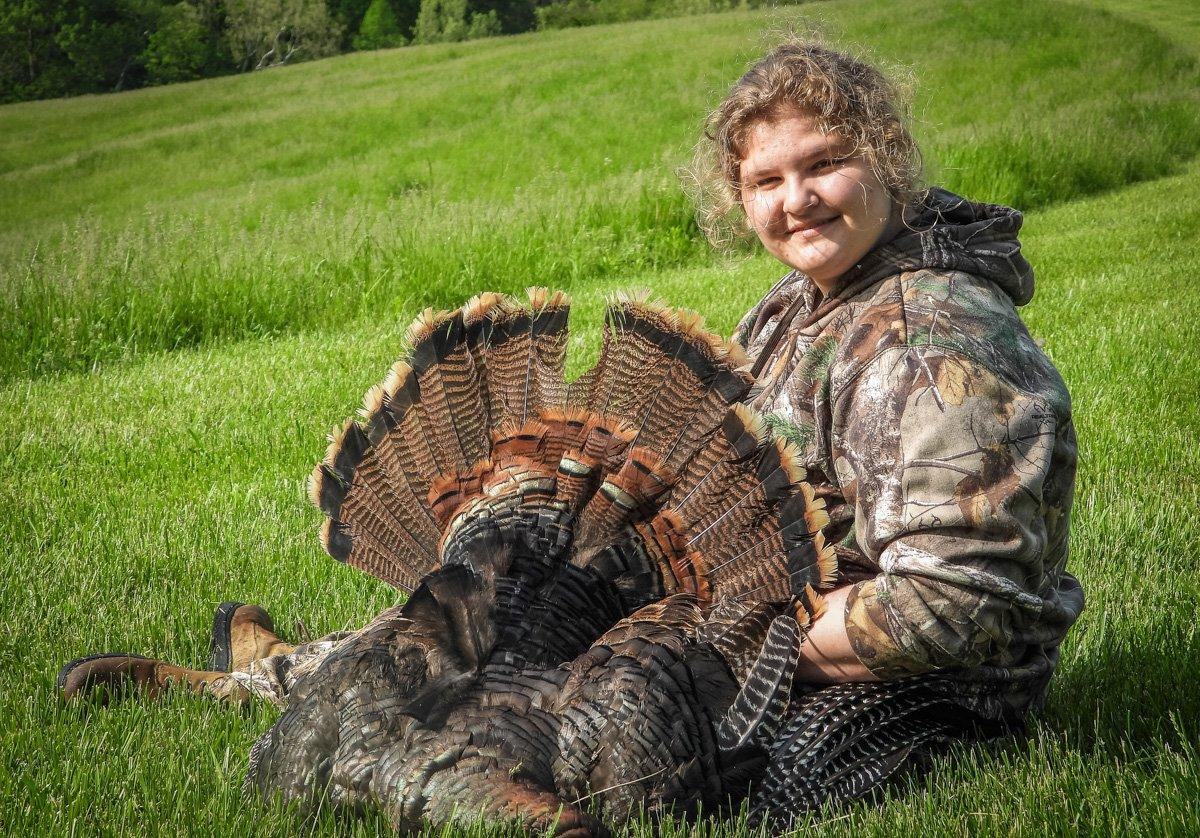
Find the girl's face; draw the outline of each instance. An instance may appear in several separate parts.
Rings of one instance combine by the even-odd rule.
[[[838,278],[862,259],[880,239],[895,215],[891,198],[866,161],[843,137],[822,132],[815,120],[796,111],[752,125],[745,142],[745,153],[740,163],[741,199],[749,224],[769,252],[785,264],[807,275],[827,294]]]

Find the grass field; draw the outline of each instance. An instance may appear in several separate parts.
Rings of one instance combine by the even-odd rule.
[[[392,591],[321,554],[302,480],[324,449],[324,432],[351,412],[398,352],[403,327],[424,303],[452,304],[486,286],[511,291],[535,282],[567,287],[577,299],[575,350],[594,349],[603,291],[646,285],[726,331],[780,273],[768,258],[712,255],[698,238],[674,179],[705,110],[781,21],[801,19],[913,70],[920,130],[939,183],[1030,210],[1023,242],[1038,273],[1039,294],[1023,314],[1072,387],[1081,452],[1071,559],[1090,601],[1067,643],[1046,712],[1029,739],[943,761],[932,776],[877,806],[862,804],[825,818],[822,835],[1111,832],[1194,835],[1200,828],[1200,695],[1200,520],[1200,307],[1195,298],[1200,261],[1200,17],[1187,2],[1113,1],[1102,9],[1062,3],[837,1],[778,14],[733,13],[348,56],[265,73],[122,94],[0,107],[0,553],[6,575],[0,605],[0,834],[376,834],[382,820],[315,819],[243,802],[238,791],[250,744],[275,716],[268,707],[239,712],[188,696],[85,712],[59,703],[52,680],[63,660],[97,650],[129,650],[199,665],[204,658],[212,607],[222,598],[264,603],[287,625],[300,619],[313,634],[361,623],[392,602]],[[746,834],[737,821],[711,825],[713,834]]]

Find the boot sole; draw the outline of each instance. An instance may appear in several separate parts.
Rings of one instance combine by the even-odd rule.
[[[60,690],[65,688],[66,681],[72,671],[80,665],[101,659],[118,658],[133,660],[155,660],[148,657],[139,655],[119,653],[100,653],[72,660],[67,663],[61,668],[56,680],[56,687]]]
[[[239,602],[222,602],[215,611],[210,642],[210,652],[208,662],[208,671],[223,672],[228,672],[232,670],[231,624],[235,611],[245,603]]]

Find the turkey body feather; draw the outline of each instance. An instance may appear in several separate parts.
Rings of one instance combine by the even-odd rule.
[[[338,647],[292,691],[284,716],[255,744],[246,783],[264,794],[384,808],[398,826],[484,817],[575,836],[604,831],[599,816],[622,818],[638,807],[685,813],[736,802],[762,777],[791,702],[795,659],[806,628],[823,607],[817,589],[834,580],[835,560],[820,531],[827,518],[789,444],[770,435],[763,420],[739,403],[753,383],[742,350],[705,331],[697,316],[636,297],[617,297],[607,310],[602,350],[594,367],[569,385],[564,379],[568,300],[560,293],[531,288],[527,302],[485,293],[452,312],[424,312],[408,331],[409,352],[365,398],[361,419],[338,428],[310,483],[312,499],[326,514],[321,541],[331,555],[411,594]],[[794,781],[776,769],[773,790]],[[783,731],[794,745],[800,732],[794,724]]]

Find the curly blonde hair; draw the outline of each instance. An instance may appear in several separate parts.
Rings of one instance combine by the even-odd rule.
[[[852,142],[895,201],[903,205],[918,201],[925,191],[921,184],[922,156],[909,130],[909,99],[899,86],[871,64],[810,39],[788,38],[751,66],[706,120],[706,128],[691,165],[682,171],[685,186],[697,207],[697,223],[714,246],[726,247],[749,235],[740,199],[740,168],[746,138],[754,125],[795,110],[816,119],[822,131],[839,135]]]

